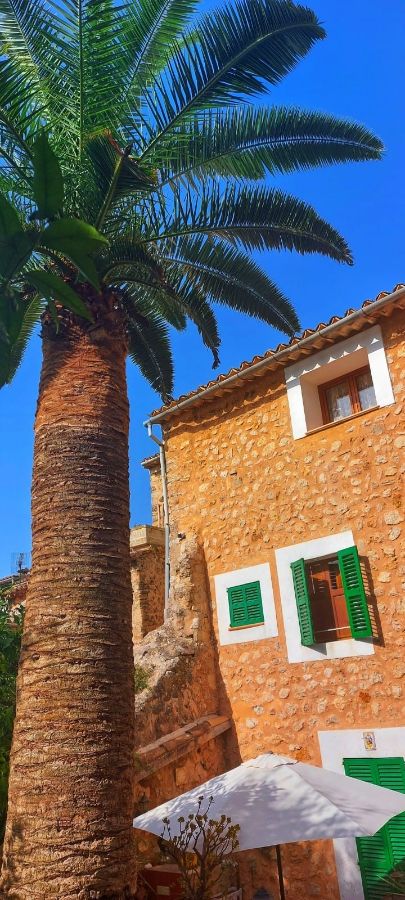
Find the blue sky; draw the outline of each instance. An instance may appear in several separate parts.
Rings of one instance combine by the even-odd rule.
[[[355,264],[351,269],[319,257],[302,257],[288,253],[262,253],[258,258],[271,276],[293,300],[303,327],[312,326],[348,309],[405,279],[403,245],[405,192],[403,174],[404,137],[403,40],[405,28],[405,5],[403,0],[312,0],[306,0],[323,21],[328,35],[272,94],[272,102],[324,111],[363,122],[383,139],[387,152],[382,162],[338,166],[277,178],[275,184],[307,201],[344,234],[354,252]],[[30,550],[30,488],[33,442],[33,427],[40,363],[40,340],[36,336],[13,384],[0,392],[0,577],[10,572],[13,554]],[[148,477],[139,460],[155,451],[141,423],[160,401],[133,366],[128,371],[131,412],[130,447],[131,483],[131,524],[151,521]],[[222,335],[221,372],[277,344],[283,337],[268,326],[221,309],[218,314]],[[204,348],[192,327],[186,333],[172,335],[176,367],[175,395],[186,392],[213,378],[210,355]]]

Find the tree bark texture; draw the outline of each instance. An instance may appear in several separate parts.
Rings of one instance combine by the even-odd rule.
[[[12,749],[8,820],[4,848],[1,896],[18,900],[54,898],[132,898],[135,892],[133,828],[134,672],[131,627],[132,600],[129,551],[128,410],[125,369],[125,342],[119,323],[84,328],[69,320],[57,334],[45,326],[43,340],[43,364],[35,428],[35,453],[32,502],[33,549],[18,687],[17,710]]]

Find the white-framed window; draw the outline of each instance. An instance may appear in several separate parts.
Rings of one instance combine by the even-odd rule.
[[[255,641],[277,636],[278,633],[273,590],[269,563],[264,563],[214,575],[216,607],[219,637],[219,643],[223,645]]]
[[[308,357],[285,369],[285,377],[293,434],[294,438],[301,438],[309,432],[329,423],[343,420],[371,408],[384,407],[394,402],[394,398],[380,326],[374,326]]]
[[[374,653],[368,607],[352,532],[347,531],[278,549],[275,553],[288,656],[289,662],[299,662],[367,655]],[[325,604],[326,610],[320,611],[319,604]],[[346,609],[347,621],[343,618]]]

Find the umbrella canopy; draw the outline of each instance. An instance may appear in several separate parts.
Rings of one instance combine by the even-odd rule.
[[[163,819],[169,816],[172,835],[178,834],[178,817],[197,812],[198,798],[203,797],[207,803],[213,797],[209,813],[210,818],[217,819],[223,814],[232,818],[232,824],[240,824],[239,849],[243,850],[294,842],[330,838],[372,835],[393,817],[405,811],[405,795],[400,793],[284,757],[269,753],[257,757],[222,775],[216,776],[200,786],[135,818],[133,823],[135,828],[161,835],[163,830]]]

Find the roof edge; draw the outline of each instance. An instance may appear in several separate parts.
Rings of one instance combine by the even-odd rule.
[[[294,355],[299,357],[301,350],[309,347],[324,336],[340,329],[362,318],[367,319],[393,300],[405,298],[405,284],[398,284],[391,292],[383,295],[379,294],[375,300],[366,302],[357,310],[351,310],[345,315],[321,327],[315,329],[308,335],[308,329],[304,330],[302,338],[293,338],[291,342],[274,351],[268,351],[256,362],[252,362],[239,369],[231,374],[222,376],[205,386],[197,389],[183,398],[173,402],[153,413],[143,424],[147,425],[160,424],[170,417],[177,415],[184,409],[190,407],[206,397],[233,383],[243,380],[259,370],[282,364],[285,357],[289,358],[290,364]]]

